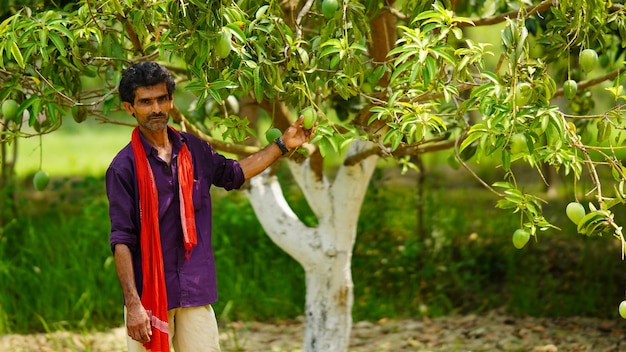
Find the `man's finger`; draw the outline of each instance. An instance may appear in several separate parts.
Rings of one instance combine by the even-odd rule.
[[[151,327],[150,324],[148,324],[142,335],[142,338],[143,342],[147,342],[150,341],[152,333]]]

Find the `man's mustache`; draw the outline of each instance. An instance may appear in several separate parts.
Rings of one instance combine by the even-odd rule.
[[[153,113],[148,115],[148,118],[157,118],[166,117],[167,115],[163,113]]]

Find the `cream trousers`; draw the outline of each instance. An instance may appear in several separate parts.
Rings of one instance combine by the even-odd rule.
[[[168,311],[169,339],[170,349],[177,352],[220,352],[218,327],[214,312],[211,305],[198,307],[176,308]],[[147,351],[140,342],[134,340],[127,335],[128,352],[145,352]],[[126,318],[126,307],[124,311]]]

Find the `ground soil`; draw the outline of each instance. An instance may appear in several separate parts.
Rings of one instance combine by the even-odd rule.
[[[610,320],[577,317],[563,318],[516,318],[494,311],[487,314],[445,317],[432,319],[394,320],[383,319],[377,322],[354,322],[349,352],[425,351],[510,351],[555,352],[575,351],[606,352],[626,351],[626,320],[618,318]],[[221,343],[223,352],[300,352],[304,329],[302,319],[271,324],[256,322],[233,322],[221,327]],[[109,331],[86,334],[74,334],[67,332],[32,335],[8,335],[0,337],[0,351],[15,352],[81,351],[100,352],[120,352],[125,350],[125,330],[121,327]]]

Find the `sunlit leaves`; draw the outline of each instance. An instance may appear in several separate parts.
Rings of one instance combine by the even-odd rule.
[[[515,213],[520,213],[521,221],[526,229],[530,230],[531,235],[535,236],[538,230],[545,230],[556,227],[552,225],[542,216],[542,206],[545,201],[538,197],[531,194],[525,193],[518,189],[513,183],[507,182],[497,182],[492,185],[498,189],[502,189],[499,200],[495,206],[501,209],[509,210]]]
[[[442,119],[437,115],[432,113],[435,104],[431,103],[419,104],[403,102],[400,98],[399,93],[395,93],[389,100],[387,107],[375,107],[371,108],[372,115],[369,121],[370,125],[374,120],[384,120],[389,128],[382,138],[383,143],[389,145],[391,150],[395,150],[401,143],[405,143],[409,144],[418,143],[431,134],[440,134],[446,131],[447,127]]]
[[[458,39],[462,39],[462,32],[456,25],[460,23],[472,24],[471,20],[461,17],[455,16],[454,12],[447,9],[443,6],[441,2],[438,1],[433,4],[433,10],[423,11],[412,20],[413,24],[418,23],[422,26],[424,31],[427,32],[433,30],[440,30],[439,39],[446,38],[450,31]]]
[[[244,118],[234,115],[230,115],[225,118],[217,117],[213,117],[211,120],[212,122],[218,124],[223,130],[222,137],[225,141],[231,139],[236,142],[242,142],[248,138],[248,136],[255,136],[256,134],[250,126],[250,122],[248,119]]]
[[[388,56],[392,61],[390,84],[394,92],[388,100],[386,107],[379,106],[372,109],[373,114],[369,121],[376,119],[386,121],[389,128],[381,140],[390,146],[391,150],[395,150],[402,143],[412,144],[433,136],[441,135],[447,132],[450,120],[438,112],[460,96],[459,85],[464,83],[475,84],[474,73],[484,66],[483,61],[487,51],[485,45],[475,44],[470,40],[466,40],[466,46],[461,50],[448,43],[448,35],[453,35],[456,39],[460,39],[460,29],[455,27],[456,23],[469,21],[454,17],[437,3],[432,11],[423,12],[412,21],[413,26],[398,26],[403,31],[396,47],[389,52]],[[473,109],[472,104],[462,104],[463,109]],[[430,94],[433,95],[427,103],[424,98]]]
[[[327,120],[322,120],[318,125],[316,131],[316,135],[311,142],[318,144],[321,156],[326,156],[344,152],[347,148],[354,140],[357,134],[353,127],[351,129],[352,133],[343,135],[344,134],[337,133],[336,127]]]
[[[24,59],[16,42],[15,39],[11,38],[6,42],[8,48],[5,47],[5,50],[10,53],[9,59],[13,58],[21,68],[24,68],[25,64]]]
[[[191,70],[197,78],[193,79],[187,84],[185,88],[190,91],[198,93],[198,100],[197,104],[200,105],[204,104],[209,96],[220,105],[229,94],[229,90],[238,87],[235,83],[230,81],[218,79],[209,81],[206,75],[200,71],[195,67],[190,67]]]
[[[493,55],[494,54],[486,49],[491,45],[488,43],[476,43],[469,39],[465,41],[467,48],[464,47],[456,49],[454,52],[455,56],[461,58],[459,62],[455,66],[456,72],[459,74],[466,73],[465,68],[472,65],[476,65],[476,67],[480,69],[484,69],[484,61],[485,57],[489,55]],[[461,79],[470,79],[470,76],[465,76]]]
[[[528,31],[524,25],[524,23],[520,21],[512,21],[511,19],[507,19],[506,26],[501,32],[503,49],[503,53],[508,56],[508,60],[511,64],[515,64],[526,59],[526,42],[528,35]]]
[[[53,12],[50,11],[40,14],[40,18],[18,14],[16,16],[8,18],[0,27],[0,38],[4,38],[3,45],[0,49],[0,57],[4,51],[8,54],[8,59],[16,62],[20,68],[24,69],[27,64],[31,64],[34,56],[42,55],[44,62],[48,62],[48,56],[57,56],[66,57],[68,54],[67,48],[70,47],[70,43],[75,42],[75,37],[72,31],[66,27],[72,23]],[[6,68],[3,59],[0,65],[0,67]],[[48,52],[52,48],[59,53]]]

